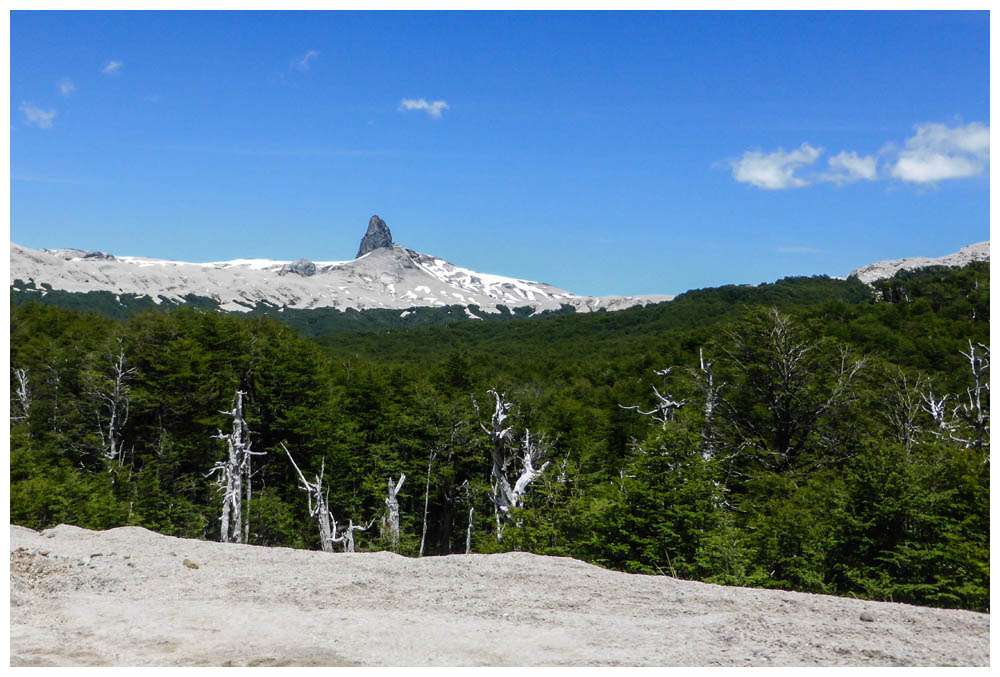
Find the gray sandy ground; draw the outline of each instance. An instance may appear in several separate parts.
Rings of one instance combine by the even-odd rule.
[[[574,560],[517,553],[408,559],[388,553],[333,554],[172,538],[131,526],[99,533],[64,525],[42,532],[10,526],[10,664],[16,666],[422,665],[481,666],[785,666],[789,665],[978,666],[989,665],[989,615],[780,591],[751,590],[609,571]]]

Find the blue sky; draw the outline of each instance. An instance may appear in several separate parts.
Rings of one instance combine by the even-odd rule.
[[[988,13],[607,13],[13,12],[11,16],[11,241],[32,248],[73,247],[198,262],[247,257],[326,260],[351,258],[373,212],[385,218],[397,243],[475,270],[548,282],[583,295],[670,293],[719,284],[769,282],[788,275],[841,274],[878,259],[943,255],[989,237],[989,22]]]

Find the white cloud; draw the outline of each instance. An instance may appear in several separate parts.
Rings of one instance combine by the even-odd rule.
[[[102,73],[108,75],[114,75],[118,74],[123,64],[119,61],[112,60],[108,62],[104,68],[102,69]]]
[[[303,57],[294,62],[294,67],[298,70],[304,72],[309,70],[310,66],[310,62],[319,56],[319,51],[313,50],[308,50]]]
[[[24,102],[18,107],[25,115],[26,124],[30,126],[36,126],[42,129],[51,129],[53,125],[53,120],[57,114],[55,109],[46,111],[29,102]]]
[[[939,123],[928,123],[915,126],[916,134],[907,140],[896,162],[891,169],[891,175],[905,182],[931,184],[942,180],[971,177],[982,173],[989,164],[989,127],[974,121],[964,126],[949,127]]]
[[[411,110],[425,110],[432,118],[440,118],[442,114],[442,110],[450,108],[445,101],[440,100],[429,103],[424,99],[420,99],[403,99],[400,104],[398,110],[402,111]]]
[[[782,150],[767,154],[757,151],[746,151],[740,159],[730,161],[733,178],[739,182],[748,183],[762,189],[776,190],[806,186],[810,182],[794,175],[797,169],[814,163],[822,153],[822,148],[815,148],[804,142],[798,149],[786,153]]]
[[[828,172],[800,173],[801,168],[814,164],[824,150],[804,143],[797,149],[786,153],[781,149],[768,154],[758,151],[746,151],[741,158],[728,161],[734,180],[767,190],[779,190],[823,183],[843,184],[892,178],[911,183],[930,185],[943,180],[977,176],[987,170],[989,165],[989,127],[980,121],[952,127],[939,123],[915,124],[915,134],[907,140],[901,150],[897,144],[887,143],[874,155],[860,155],[854,151],[843,151],[828,159]]]
[[[848,183],[853,183],[860,180],[873,181],[877,179],[877,157],[873,155],[865,156],[860,156],[855,152],[842,151],[841,153],[828,159],[828,164],[832,173],[822,175],[821,179],[839,184]]]
[[[68,96],[77,89],[72,81],[68,78],[64,78],[57,82],[57,87],[63,96]]]

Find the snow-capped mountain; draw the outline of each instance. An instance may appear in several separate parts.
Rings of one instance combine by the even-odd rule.
[[[473,271],[393,243],[387,224],[376,215],[372,217],[355,259],[343,261],[240,259],[202,264],[70,249],[32,250],[10,243],[10,283],[20,280],[24,290],[46,295],[48,289],[76,292],[100,291],[179,303],[191,296],[213,299],[223,311],[248,311],[263,303],[278,308],[307,309],[320,308],[349,309],[399,309],[405,317],[408,308],[423,307],[464,306],[469,318],[478,318],[471,306],[476,306],[479,313],[499,313],[498,305],[511,309],[529,307],[536,313],[572,306],[577,312],[610,311],[673,300],[671,295],[585,297],[547,284]],[[973,261],[989,260],[989,241],[967,246],[956,253],[938,258],[920,257],[878,262],[857,269],[848,274],[866,283],[893,276],[897,272],[935,265],[962,266]]]
[[[402,309],[424,306],[478,306],[482,312],[498,312],[497,306],[534,308],[538,312],[572,306],[579,312],[620,309],[672,300],[672,296],[662,295],[590,297],[577,295],[547,284],[481,273],[393,244],[384,221],[373,215],[357,258],[346,261],[283,261],[259,259],[243,259],[206,263],[193,263],[65,249],[35,251],[11,243],[10,281],[20,280],[46,294],[45,286],[70,292],[105,291],[182,302],[187,295],[213,298],[223,310],[246,311],[261,303],[287,308]]]
[[[990,242],[986,241],[966,246],[955,253],[938,258],[916,257],[883,261],[870,264],[852,271],[848,277],[855,277],[868,285],[877,280],[889,278],[901,270],[912,270],[925,267],[934,266],[962,267],[974,261],[990,261]]]

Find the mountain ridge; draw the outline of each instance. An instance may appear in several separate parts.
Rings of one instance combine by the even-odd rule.
[[[71,292],[105,291],[178,301],[191,294],[215,299],[224,311],[245,311],[261,303],[297,309],[326,308],[366,310],[375,308],[404,310],[414,307],[477,306],[485,313],[499,313],[498,307],[530,307],[539,312],[571,306],[578,312],[619,309],[671,300],[673,296],[659,295],[587,297],[548,284],[473,271],[395,244],[376,248],[351,261],[330,261],[247,259],[202,263],[154,259],[69,249],[33,250],[10,243],[11,257],[10,280]]]
[[[194,296],[217,303],[220,310],[244,313],[263,305],[280,309],[401,310],[463,306],[469,318],[476,319],[518,308],[530,309],[532,314],[570,309],[575,312],[613,311],[674,300],[675,295],[657,294],[593,297],[576,294],[546,283],[474,271],[394,243],[388,225],[377,215],[372,215],[355,259],[343,261],[313,261],[303,258],[292,261],[248,258],[199,263],[134,256],[116,256],[107,252],[72,249],[33,250],[10,242],[10,285],[21,282],[27,291],[45,295],[49,289],[73,293],[104,292],[150,299],[155,305],[165,301],[181,305]],[[847,275],[868,284],[899,272],[933,265],[962,266],[972,261],[989,260],[989,240],[964,247],[956,253],[937,258],[915,257],[876,262],[853,270]]]
[[[901,270],[913,270],[933,266],[962,267],[974,261],[990,261],[990,240],[986,241],[972,244],[962,247],[958,252],[935,258],[913,257],[881,261],[866,265],[852,271],[847,277],[855,277],[866,284],[870,284],[876,280],[890,278]]]

